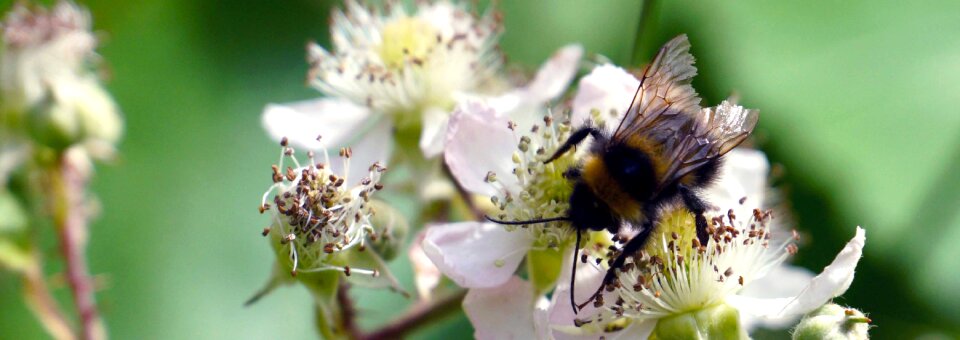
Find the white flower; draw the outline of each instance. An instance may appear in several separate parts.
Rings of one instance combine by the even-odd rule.
[[[500,28],[497,16],[490,13],[478,17],[461,6],[445,1],[418,4],[415,12],[409,13],[400,5],[388,6],[385,14],[376,9],[368,9],[354,1],[347,1],[346,11],[334,13],[331,31],[334,47],[331,52],[313,43],[307,48],[311,65],[310,84],[329,97],[287,105],[267,105],[262,119],[268,132],[276,139],[283,135],[289,136],[294,145],[311,148],[315,135],[323,134],[331,145],[349,145],[361,151],[354,143],[367,138],[378,139],[373,145],[388,150],[392,142],[388,137],[395,127],[402,129],[421,127],[419,146],[426,158],[434,157],[443,151],[450,111],[458,99],[494,92],[503,81],[499,75],[502,57],[496,48]],[[565,49],[545,67],[551,74],[536,77],[531,86],[534,92],[547,93],[558,88],[562,91],[573,74],[581,53],[579,47]],[[566,77],[566,81],[554,82],[553,79]]]
[[[122,133],[122,121],[115,103],[99,82],[96,75],[90,67],[97,57],[94,51],[96,40],[90,29],[90,15],[86,10],[68,1],[60,1],[49,10],[18,3],[5,18],[3,24],[3,50],[0,56],[0,121],[11,129],[26,131],[39,143],[57,148],[66,147],[78,142],[94,143],[87,151],[107,157]]]
[[[850,284],[865,241],[864,229],[858,228],[856,235],[821,274],[813,278],[798,276],[775,276],[788,253],[795,250],[785,240],[766,239],[766,229],[752,217],[747,221],[732,223],[733,229],[718,229],[705,248],[695,250],[682,238],[676,240],[663,236],[656,243],[657,255],[644,254],[625,270],[618,273],[618,286],[611,291],[607,291],[599,302],[581,311],[580,315],[573,315],[566,296],[570,287],[560,286],[556,292],[548,313],[555,338],[595,336],[603,332],[609,333],[608,338],[645,338],[663,326],[660,320],[714,308],[734,308],[739,314],[741,326],[733,329],[748,330],[759,320],[778,325],[794,322],[801,316],[825,304],[831,299],[844,293]],[[578,286],[598,287],[605,270],[596,266],[586,266],[578,274]],[[781,295],[776,297],[759,298],[742,295],[745,287]],[[592,292],[592,288],[585,294],[579,294],[578,299],[586,299]]]
[[[565,213],[571,185],[561,174],[573,159],[569,154],[551,164],[543,164],[570,132],[569,123],[552,121],[552,116],[544,116],[540,124],[523,126],[515,125],[506,112],[499,112],[485,102],[471,100],[457,109],[451,122],[445,159],[453,175],[468,192],[490,196],[493,203],[502,209],[500,218],[518,220],[540,217],[556,217]],[[569,243],[572,232],[568,224],[559,222],[532,224],[528,226],[505,226],[488,222],[460,222],[428,226],[423,246],[425,252],[444,274],[463,287],[474,288],[490,288],[503,284],[510,278],[529,251],[536,249],[557,252]]]

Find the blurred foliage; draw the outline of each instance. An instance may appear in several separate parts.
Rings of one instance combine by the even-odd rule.
[[[960,116],[953,99],[960,88],[960,1],[909,3],[858,1],[821,3],[665,1],[657,4],[636,47],[635,40],[641,3],[627,0],[597,2],[536,0],[500,2],[506,26],[503,45],[511,60],[532,69],[565,43],[580,41],[589,52],[602,54],[621,64],[648,58],[656,47],[674,35],[688,33],[701,72],[694,84],[710,105],[735,92],[744,104],[763,112],[756,144],[787,171],[778,181],[806,243],[795,260],[817,271],[829,262],[859,224],[868,229],[867,251],[853,286],[841,303],[865,310],[878,326],[872,333],[877,339],[960,335],[960,275],[952,262],[960,256],[960,175]],[[311,301],[303,289],[283,288],[247,309],[241,305],[266,279],[274,256],[258,232],[268,221],[256,211],[260,193],[269,185],[269,168],[280,150],[261,130],[259,113],[266,103],[311,98],[317,94],[304,86],[304,42],[313,39],[325,43],[328,12],[335,3],[320,0],[266,1],[142,1],[88,0],[110,74],[108,85],[126,115],[127,131],[118,164],[101,167],[94,185],[105,211],[92,227],[90,265],[104,285],[98,296],[113,338],[306,338],[314,336]],[[43,331],[19,299],[19,279],[0,273],[0,339],[43,338]],[[393,317],[410,302],[394,294],[357,289],[362,327],[372,327]],[[464,337],[473,333],[462,315],[417,335],[423,338]],[[409,264],[402,255],[392,265],[405,287],[413,288]],[[0,1],[0,9],[9,9],[10,1]]]

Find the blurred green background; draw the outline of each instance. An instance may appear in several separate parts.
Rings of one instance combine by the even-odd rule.
[[[501,1],[507,30],[501,42],[510,59],[532,70],[562,44],[581,41],[589,52],[604,54],[621,65],[648,58],[657,46],[679,33],[688,33],[701,71],[694,84],[710,105],[736,91],[745,105],[762,110],[757,145],[786,170],[779,181],[806,241],[795,261],[819,272],[853,234],[856,224],[866,227],[869,241],[852,288],[839,302],[864,309],[874,321],[876,339],[960,337],[960,271],[955,270],[960,246],[960,113],[955,103],[960,84],[960,1],[933,1],[914,3],[855,1],[810,3],[667,1],[656,3],[635,49],[641,3],[633,1]],[[118,164],[100,167],[94,185],[105,211],[93,225],[89,253],[92,270],[107,284],[97,296],[114,339],[253,338],[313,338],[311,300],[301,287],[282,288],[248,309],[241,303],[265,282],[274,256],[259,232],[267,220],[256,209],[278,149],[260,128],[260,111],[266,103],[312,98],[318,94],[304,86],[304,44],[311,38],[325,43],[328,11],[338,3],[319,0],[269,1],[84,1],[91,9],[111,78],[107,84],[126,115],[127,129]],[[19,280],[0,273],[0,339],[44,338],[44,333],[21,302]],[[356,290],[363,326],[370,327],[388,321],[409,302],[394,294]],[[462,314],[416,336],[426,338],[472,335],[469,324]],[[406,287],[413,289],[408,262],[400,258],[392,264]],[[5,12],[11,1],[0,1]]]

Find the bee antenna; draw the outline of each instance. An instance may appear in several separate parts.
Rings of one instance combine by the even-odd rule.
[[[495,219],[489,216],[490,215],[485,215],[485,218],[490,221],[498,224],[509,225],[523,225],[541,223],[545,223],[559,221],[570,221],[570,218],[566,216],[539,219],[535,219],[523,221],[506,221]]]
[[[577,263],[579,260],[579,252],[580,248],[582,231],[579,229],[577,229],[576,245],[574,250],[573,265],[570,284],[570,298],[571,306],[573,310],[574,314],[578,314],[578,306],[575,300],[575,280],[577,268]]]

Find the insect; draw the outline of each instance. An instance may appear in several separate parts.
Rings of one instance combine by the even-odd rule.
[[[758,119],[758,111],[746,109],[726,102],[715,108],[700,108],[700,99],[690,83],[696,71],[687,36],[681,35],[667,42],[643,71],[638,88],[627,111],[612,134],[589,124],[573,132],[546,162],[551,162],[581,143],[589,136],[593,139],[588,155],[578,164],[567,170],[566,175],[573,185],[567,217],[529,221],[494,221],[507,224],[522,224],[566,220],[576,229],[577,235],[571,279],[570,299],[575,313],[600,295],[604,287],[614,282],[617,269],[623,267],[627,258],[641,250],[652,233],[661,208],[680,203],[695,215],[696,235],[700,244],[707,245],[708,225],[704,213],[708,205],[699,192],[717,177],[722,161],[722,156],[745,140],[752,131]],[[607,270],[601,285],[588,301],[577,305],[574,300],[574,284],[582,234],[587,231],[607,231],[616,234],[623,225],[641,226],[638,234],[625,243]]]

